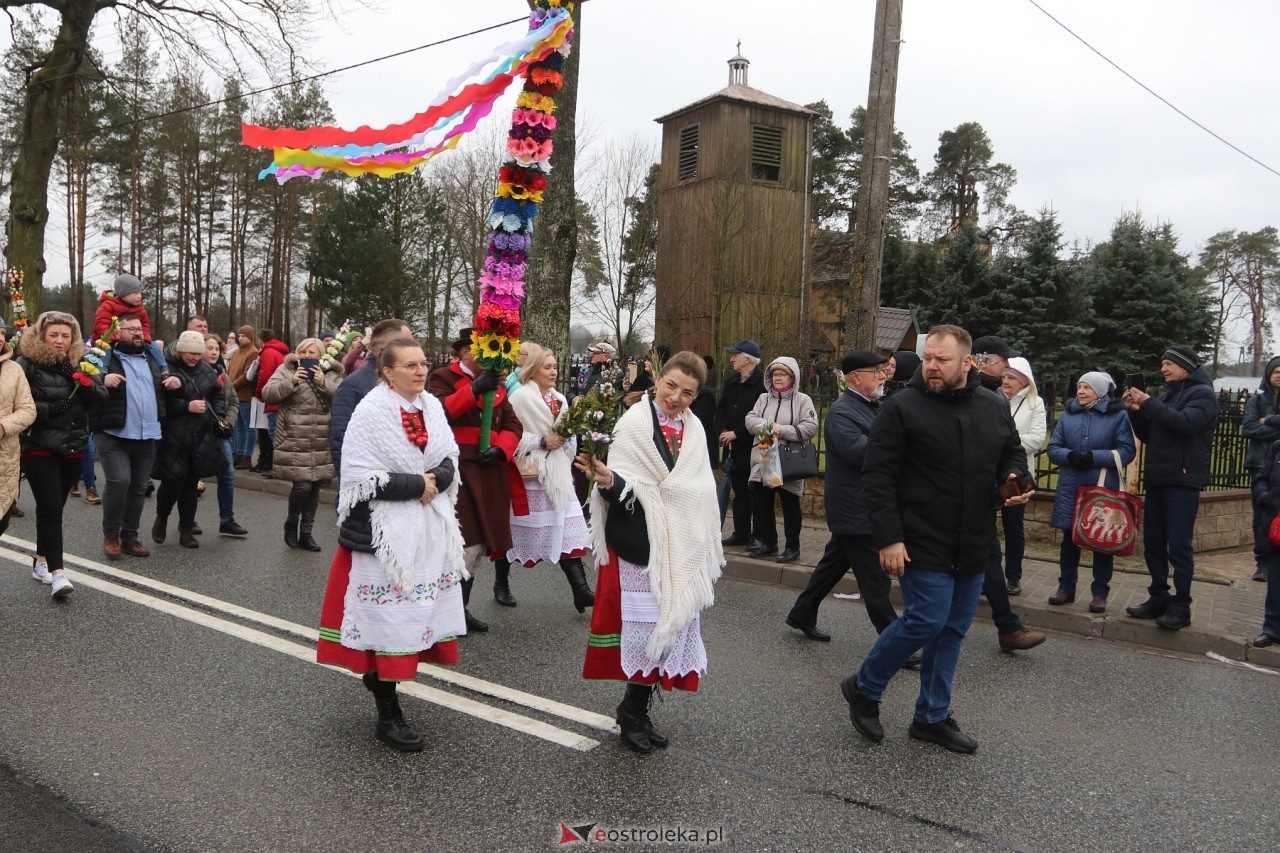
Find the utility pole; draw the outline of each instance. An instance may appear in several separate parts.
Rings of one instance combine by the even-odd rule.
[[[852,267],[844,339],[846,349],[875,349],[876,315],[879,306],[885,218],[887,214],[901,28],[903,0],[877,0],[864,141],[852,247]]]

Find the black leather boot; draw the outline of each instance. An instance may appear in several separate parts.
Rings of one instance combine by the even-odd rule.
[[[321,546],[315,541],[312,535],[312,530],[314,522],[314,518],[309,520],[305,519],[300,523],[297,541],[297,546],[301,549],[314,552],[318,552],[322,550]]]
[[[493,590],[495,600],[498,604],[509,607],[517,607],[517,602],[512,595],[509,586],[509,581],[511,566],[510,562],[504,558],[500,558],[494,561],[495,581]]]
[[[652,751],[654,745],[644,722],[647,715],[647,708],[649,697],[649,686],[628,683],[622,703],[617,707],[616,720],[620,728],[620,734],[623,744],[634,751],[644,754]]]
[[[474,577],[462,580],[462,595],[464,606],[464,614],[465,624],[468,633],[484,633],[489,631],[489,624],[473,616],[467,607],[469,603],[470,595],[474,581]]]
[[[284,541],[287,546],[291,548],[298,548],[300,544],[298,533],[298,520],[297,516],[289,516],[286,521],[284,527]]]
[[[594,602],[594,595],[586,579],[584,566],[580,558],[562,558],[560,565],[568,581],[573,593],[573,603],[579,613],[583,613],[587,607],[592,607]]]
[[[422,751],[424,744],[422,738],[405,720],[398,701],[395,682],[377,680],[375,672],[367,672],[362,677],[363,683],[374,695],[378,716],[375,731],[376,738],[391,747],[400,751],[411,752]]]

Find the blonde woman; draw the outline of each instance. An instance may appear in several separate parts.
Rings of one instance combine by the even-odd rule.
[[[535,344],[526,344],[521,348],[526,361],[517,374],[519,383],[509,400],[524,429],[516,454],[516,462],[525,476],[526,503],[518,507],[513,503],[510,513],[512,545],[504,560],[495,561],[495,600],[505,606],[517,606],[509,588],[509,573],[512,562],[531,567],[542,561],[560,564],[573,593],[573,603],[580,614],[593,605],[594,595],[587,581],[582,560],[589,544],[588,529],[573,486],[572,463],[577,443],[556,434],[555,427],[569,406],[565,397],[555,388],[559,370],[554,353]]]
[[[292,482],[283,539],[288,547],[317,552],[322,549],[312,536],[321,486],[336,477],[329,439],[332,396],[342,380],[342,368],[335,362],[323,363],[324,347],[318,338],[308,338],[299,343],[294,353],[287,355],[263,388],[262,399],[265,405],[279,407],[274,433],[272,458],[274,478]]]

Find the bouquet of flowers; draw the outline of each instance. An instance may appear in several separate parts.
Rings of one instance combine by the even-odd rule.
[[[619,393],[613,384],[602,382],[593,387],[589,392],[576,398],[555,426],[555,433],[567,439],[577,438],[580,451],[604,461],[607,457],[608,449],[612,441],[612,432],[618,419]]]
[[[112,317],[111,323],[98,338],[93,341],[91,346],[85,353],[72,377],[78,384],[73,388],[71,396],[74,396],[79,387],[87,387],[92,384],[92,377],[100,375],[105,368],[105,360],[110,346],[110,342],[120,327],[120,317]]]
[[[767,421],[756,431],[756,448],[760,451],[761,459],[761,479],[764,486],[771,488],[780,487],[783,483],[780,457],[776,451],[776,439],[773,433],[774,426],[773,422]]]

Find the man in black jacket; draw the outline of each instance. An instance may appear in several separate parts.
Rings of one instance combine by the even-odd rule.
[[[164,365],[159,364],[143,340],[143,328],[140,316],[128,314],[120,316],[120,327],[110,352],[103,383],[108,392],[108,404],[92,424],[97,454],[104,470],[103,509],[104,555],[115,560],[122,554],[139,557],[149,557],[149,550],[138,541],[138,528],[161,433],[165,407],[162,388],[172,391],[182,386],[179,378],[168,375]]]
[[[877,546],[873,542],[869,509],[863,495],[862,467],[867,443],[883,394],[885,357],[870,351],[853,351],[845,355],[840,363],[847,385],[845,392],[831,405],[824,426],[826,458],[824,508],[831,537],[807,585],[786,617],[785,623],[814,641],[829,642],[830,635],[816,627],[819,605],[851,567],[868,614],[877,632],[882,633],[898,616],[890,600],[891,580],[879,565]]]
[[[765,391],[762,371],[759,367],[761,349],[754,340],[744,339],[726,350],[730,353],[730,365],[734,371],[726,381],[717,410],[716,421],[720,444],[724,449],[724,476],[729,476],[732,488],[733,533],[721,541],[724,546],[749,545],[757,538],[751,531],[751,499],[748,485],[751,452],[754,436],[745,428],[745,418]]]
[[[883,739],[878,703],[890,679],[916,651],[923,650],[920,672],[921,687],[908,733],[914,738],[933,742],[957,752],[972,753],[978,744],[959,729],[950,712],[951,687],[963,638],[970,625],[981,593],[999,500],[997,486],[1026,472],[1026,459],[1006,400],[981,387],[970,360],[971,338],[964,329],[946,325],[933,328],[926,342],[921,372],[887,402],[872,427],[863,467],[864,492],[881,569],[900,578],[905,610],[880,636],[856,674],[840,683],[855,729],[872,741]],[[1003,505],[1026,504],[1029,493],[1009,498]]]
[[[1163,354],[1160,369],[1166,385],[1158,398],[1132,387],[1122,395],[1137,437],[1146,444],[1145,466],[1144,555],[1151,581],[1148,600],[1125,611],[1136,619],[1156,619],[1159,626],[1173,631],[1190,625],[1191,585],[1194,572],[1193,534],[1201,490],[1208,484],[1211,450],[1218,409],[1211,378],[1190,346],[1173,346]],[[1169,565],[1173,565],[1174,596],[1169,597]]]

